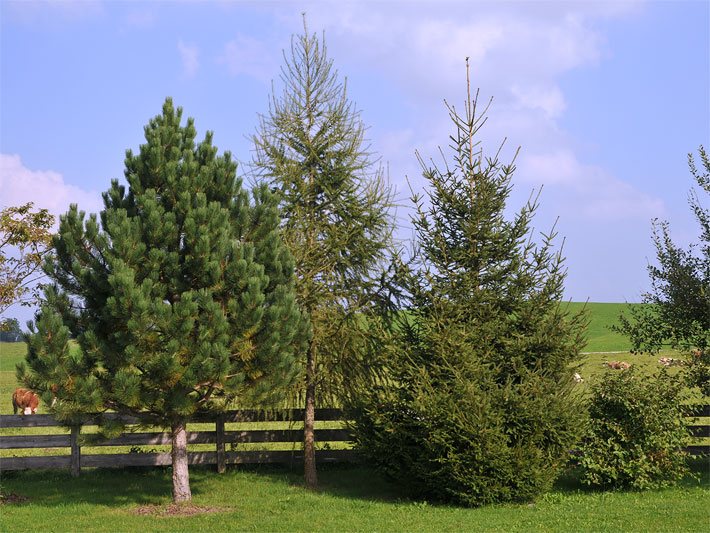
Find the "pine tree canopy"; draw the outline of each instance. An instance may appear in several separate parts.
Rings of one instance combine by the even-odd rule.
[[[46,264],[46,272],[56,284],[48,290],[29,339],[28,366],[18,369],[18,375],[31,389],[57,393],[56,416],[69,421],[84,413],[105,410],[150,413],[156,422],[169,425],[202,410],[222,408],[236,397],[242,405],[277,393],[290,385],[300,372],[297,358],[308,328],[297,307],[293,286],[293,259],[280,239],[278,202],[265,185],[256,187],[250,196],[236,176],[236,165],[228,151],[219,157],[210,132],[197,144],[193,119],[182,125],[182,110],[166,99],[162,114],[152,119],[145,128],[145,141],[136,155],[128,149],[125,160],[126,187],[115,180],[104,194],[104,210],[88,217],[74,205],[62,216],[58,235],[54,239],[57,259]],[[69,343],[70,336],[76,337],[77,347]]]
[[[580,341],[578,320],[567,321],[562,306],[565,272],[561,249],[555,247],[556,232],[554,228],[536,240],[531,224],[538,205],[537,196],[532,196],[512,219],[506,219],[504,211],[511,192],[514,163],[504,164],[499,161],[500,148],[493,157],[485,157],[476,136],[486,120],[486,109],[477,113],[475,99],[467,101],[464,116],[449,106],[449,113],[456,130],[450,138],[451,160],[444,159],[441,165],[429,164],[419,157],[428,186],[426,196],[415,196],[416,214],[412,220],[416,233],[415,269],[406,285],[406,291],[412,294],[411,310],[405,328],[412,324],[411,317],[420,316],[425,323],[435,316],[463,326],[472,338],[481,335],[477,342],[485,360],[509,368],[515,359],[531,369],[539,365],[557,375],[568,374],[567,362],[578,350]]]

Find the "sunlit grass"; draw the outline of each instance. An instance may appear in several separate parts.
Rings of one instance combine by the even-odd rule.
[[[610,329],[612,325],[617,324],[620,313],[628,313],[628,305],[623,303],[586,303],[574,302],[569,304],[569,309],[574,313],[584,308],[588,312],[589,324],[587,330],[588,342],[583,351],[588,352],[602,352],[627,351],[631,349],[631,344],[625,336]]]
[[[553,491],[533,503],[500,505],[469,509],[409,500],[377,473],[363,466],[332,466],[319,468],[320,491],[314,492],[303,489],[301,470],[266,466],[229,468],[226,474],[218,475],[208,468],[190,468],[193,504],[217,508],[221,512],[181,517],[135,515],[138,506],[169,504],[171,481],[169,469],[162,468],[88,471],[76,479],[63,472],[18,472],[3,477],[3,490],[30,498],[26,503],[2,506],[0,514],[0,530],[8,532],[31,531],[290,531],[412,531],[591,532],[706,531],[709,519],[707,501],[710,496],[707,464],[696,463],[695,467],[702,477],[700,481],[689,479],[676,488],[659,491],[602,493],[587,490],[579,485],[573,472],[564,478]]]

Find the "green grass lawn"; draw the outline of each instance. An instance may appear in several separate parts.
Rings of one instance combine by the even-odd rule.
[[[28,497],[26,502],[0,506],[0,530],[7,532],[41,531],[45,532],[86,531],[96,532],[155,531],[395,531],[607,532],[634,531],[640,532],[707,531],[710,518],[708,507],[710,478],[704,465],[695,465],[703,476],[701,481],[687,480],[677,488],[650,492],[619,492],[603,493],[586,490],[577,485],[572,475],[561,481],[555,489],[533,504],[487,506],[476,510],[403,499],[395,488],[376,473],[362,466],[340,465],[320,468],[320,492],[309,492],[302,487],[300,471],[274,467],[232,468],[221,476],[205,468],[191,468],[191,485],[194,505],[217,508],[218,512],[187,516],[146,516],[135,513],[141,506],[170,504],[171,477],[168,469],[125,470],[119,471],[95,470],[73,479],[65,472],[27,472],[3,476],[3,491]]]
[[[569,304],[571,311],[576,312],[584,308],[588,312],[589,322],[587,330],[588,342],[584,350],[586,352],[597,352],[626,351],[630,350],[631,345],[627,338],[621,334],[611,331],[610,326],[617,323],[620,314],[627,311],[629,305],[621,303],[584,303],[574,302]]]
[[[609,327],[617,321],[619,314],[627,308],[627,304],[611,303],[574,303],[569,304],[573,313],[585,307],[589,315],[588,342],[583,351],[588,352],[628,352],[630,345],[627,339],[620,334],[611,331]],[[24,358],[25,348],[24,343],[0,343],[0,414],[7,414],[12,412],[10,397],[13,390],[18,385],[15,378],[15,365]],[[585,356],[581,371],[586,383],[589,377],[593,379],[604,371],[603,362],[610,360],[626,360],[649,372],[658,368],[658,355],[634,355],[627,353],[615,354],[593,353]],[[37,413],[46,413],[45,406],[41,404]],[[678,357],[671,352],[665,352],[661,355],[671,355]]]

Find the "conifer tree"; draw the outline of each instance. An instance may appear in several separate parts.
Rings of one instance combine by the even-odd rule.
[[[232,399],[248,403],[290,386],[298,375],[297,354],[301,351],[307,326],[298,308],[293,290],[293,260],[281,240],[276,199],[265,186],[254,188],[252,202],[236,176],[236,166],[228,152],[219,157],[210,132],[198,145],[193,119],[181,126],[182,110],[167,99],[160,114],[145,127],[145,141],[137,154],[126,152],[125,172],[128,188],[114,180],[106,193],[100,217],[86,216],[74,205],[62,216],[58,235],[54,239],[57,260],[46,263],[46,271],[55,284],[46,291],[46,302],[38,313],[28,341],[27,366],[18,367],[18,375],[30,388],[58,396],[54,415],[68,424],[80,421],[85,414],[107,410],[144,416],[147,422],[169,428],[172,436],[173,501],[190,501],[185,421],[196,412],[224,409]],[[69,344],[70,335],[76,337],[78,349]]]
[[[392,226],[390,215],[391,192],[364,141],[364,127],[358,111],[347,98],[346,84],[341,82],[326,49],[325,42],[309,32],[304,18],[304,34],[292,37],[290,55],[284,54],[281,78],[284,88],[281,96],[271,95],[269,114],[261,116],[260,126],[253,140],[256,148],[255,169],[260,177],[280,193],[284,238],[295,259],[298,302],[310,319],[312,334],[305,356],[306,378],[298,396],[305,401],[304,444],[306,485],[311,488],[317,487],[314,439],[314,412],[317,401],[331,400],[348,387],[349,377],[367,368],[359,347],[365,334],[362,317],[372,306],[378,268],[388,249]]]
[[[532,499],[551,485],[577,435],[580,409],[573,396],[573,365],[583,344],[584,317],[570,316],[561,302],[565,273],[561,252],[554,246],[554,230],[535,241],[531,223],[538,204],[535,196],[508,220],[505,211],[515,164],[501,164],[498,155],[486,159],[477,139],[487,108],[478,114],[477,100],[469,95],[463,115],[447,104],[455,132],[450,138],[451,159],[438,166],[419,157],[429,189],[424,197],[415,197],[416,213],[412,219],[416,234],[415,259],[402,280],[402,292],[412,297],[403,303],[376,348],[388,358],[385,378],[372,383],[359,402],[360,413],[354,428],[359,447],[370,460],[417,495],[469,505]]]

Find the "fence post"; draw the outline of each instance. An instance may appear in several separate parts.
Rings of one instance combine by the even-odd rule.
[[[216,445],[217,467],[217,473],[224,473],[226,470],[225,438],[225,424],[223,415],[219,414],[215,422],[216,432]]]
[[[79,436],[81,429],[80,425],[71,426],[70,447],[71,445],[71,475],[74,477],[78,477],[81,469],[81,458],[79,442]]]

